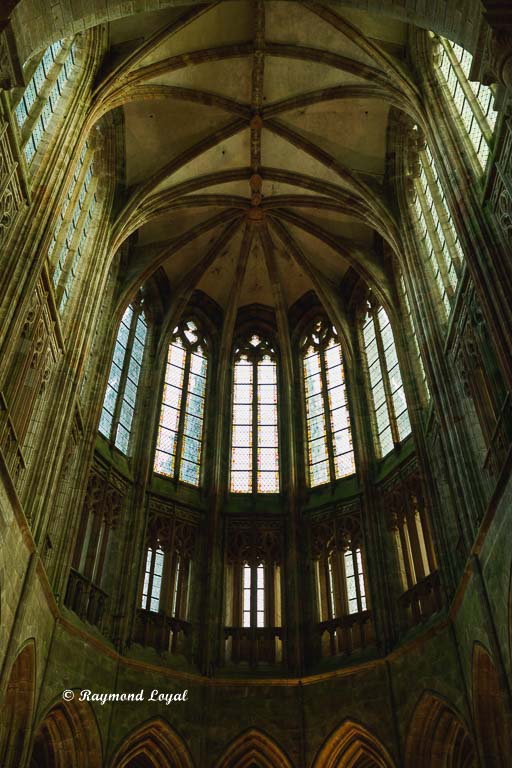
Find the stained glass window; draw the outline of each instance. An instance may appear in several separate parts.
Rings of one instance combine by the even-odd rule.
[[[366,610],[366,602],[365,587],[361,549],[348,549],[344,554],[345,579],[347,595],[347,608],[349,614],[360,612]]]
[[[265,570],[264,565],[260,563],[256,566],[251,566],[247,564],[243,564],[242,611],[242,627],[248,627],[255,626],[260,628],[265,626]]]
[[[192,485],[199,487],[204,426],[207,369],[208,365],[206,343],[194,320],[189,320],[174,329],[168,353],[154,465],[154,471]]]
[[[255,333],[245,346],[239,348],[235,351],[231,453],[231,473],[230,488],[232,492],[245,493],[279,493],[279,446],[277,401],[278,397],[277,365],[275,352],[271,345]]]
[[[61,40],[52,44],[45,52],[14,111],[19,130],[21,135],[29,118],[35,121],[28,137],[24,137],[24,154],[28,165],[31,163],[46,130],[56,109],[66,83],[70,76],[75,62],[75,48]]]
[[[164,552],[159,548],[148,548],[147,552],[143,588],[141,602],[141,608],[154,612],[158,612],[160,607],[160,598],[162,586],[162,582],[164,559]]]
[[[147,332],[147,326],[141,305],[128,305],[119,327],[98,430],[115,444],[114,445],[126,455],[129,451],[130,439]]]
[[[324,321],[316,321],[302,343],[302,359],[306,412],[306,421],[309,479],[312,487],[353,474],[355,470],[354,457],[341,345],[335,328]]]
[[[352,542],[347,550],[326,549],[320,558],[316,572],[318,582],[319,604],[319,617],[322,622],[367,610],[367,605],[364,568],[361,547]]]
[[[369,304],[367,317],[363,325],[363,343],[369,375],[369,380],[374,413],[374,419],[380,456],[383,457],[391,451],[394,445],[400,443],[411,431],[406,401],[392,329],[384,308]]]
[[[490,152],[490,145],[498,114],[493,105],[494,101],[494,94],[490,87],[478,82],[469,81],[472,60],[472,56],[460,46],[444,38],[440,38],[441,54],[438,71],[450,94],[453,103],[461,119],[482,170],[485,169]]]
[[[464,261],[464,254],[448,207],[446,197],[436,167],[434,159],[427,144],[419,151],[420,174],[415,183],[415,192],[413,201],[415,226],[427,261],[430,265],[441,302],[441,306],[445,317],[449,316],[453,304],[458,281]]]
[[[58,217],[48,251],[48,255],[50,259],[59,243],[58,256],[53,275],[53,283],[57,294],[60,312],[63,312],[68,303],[80,263],[85,253],[90,237],[90,229],[94,219],[94,215],[98,201],[95,189],[94,167],[86,142],[80,156],[66,195],[63,205]],[[74,206],[70,209],[70,204],[73,200]]]

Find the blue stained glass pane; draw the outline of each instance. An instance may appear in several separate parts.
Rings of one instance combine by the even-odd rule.
[[[180,481],[188,483],[197,486],[199,485],[199,465],[195,463],[190,462],[186,460],[182,460],[180,470]]]
[[[182,452],[182,457],[190,461],[198,463],[199,459],[200,451],[200,442],[190,437],[184,437],[183,441]]]
[[[186,435],[199,439],[201,438],[202,432],[202,420],[194,416],[187,414],[185,418],[184,425],[184,431]]]
[[[119,424],[117,430],[115,442],[115,446],[119,449],[125,454],[129,453],[128,452],[129,440],[130,434],[128,430],[123,425]]]
[[[312,417],[317,415],[323,413],[324,407],[323,398],[321,394],[319,394],[309,398],[306,402],[306,411],[308,417]]]

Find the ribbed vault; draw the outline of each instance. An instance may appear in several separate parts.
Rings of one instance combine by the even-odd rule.
[[[359,276],[385,302],[390,303],[389,261],[383,242],[398,256],[402,251],[399,230],[385,187],[387,123],[391,107],[423,120],[417,90],[404,62],[405,24],[309,2],[284,2],[277,0],[243,0],[165,11],[117,21],[110,25],[110,52],[97,86],[87,125],[92,126],[114,109],[123,114],[125,146],[125,194],[120,197],[111,240],[112,254],[129,238],[132,244],[126,266],[122,304],[160,267],[165,272],[172,296],[186,297],[198,288],[215,300],[225,312],[233,301],[233,280],[237,278],[237,307],[258,303],[277,307],[277,292],[284,311],[312,288],[327,308],[350,270]]]

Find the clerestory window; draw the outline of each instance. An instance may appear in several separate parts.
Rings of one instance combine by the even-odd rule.
[[[466,133],[469,138],[479,164],[483,171],[486,166],[490,152],[490,148],[498,114],[493,106],[494,96],[492,89],[482,83],[469,80],[472,63],[472,57],[470,53],[460,46],[444,38],[439,38],[441,53],[438,70],[439,77],[446,86],[454,106],[460,116]]]
[[[174,330],[168,353],[154,465],[155,472],[195,486],[200,485],[202,452],[204,433],[205,405],[208,361],[206,342],[195,321],[191,319],[179,325]]]
[[[367,315],[362,327],[363,344],[368,370],[372,404],[373,404],[374,422],[379,457],[383,457],[410,434],[411,430],[407,406],[392,328],[388,317],[383,307],[369,301]]]
[[[81,153],[55,226],[48,252],[50,261],[55,258],[54,254],[59,253],[52,276],[59,310],[63,312],[69,300],[81,260],[85,252],[98,201],[97,194],[97,180],[94,175],[94,165],[87,141]]]
[[[62,40],[54,43],[47,48],[43,55],[14,111],[16,120],[20,134],[24,155],[29,166],[33,159],[60,100],[64,89],[71,75],[75,62],[75,46],[68,41]]]
[[[441,308],[445,318],[449,316],[454,302],[458,280],[461,274],[464,261],[464,254],[448,207],[446,198],[433,157],[427,144],[419,151],[420,173],[415,182],[413,203],[415,228],[439,295]]]
[[[302,361],[306,415],[307,453],[309,480],[312,487],[353,474],[355,470],[354,455],[341,344],[335,328],[321,319],[315,322],[302,343]]]
[[[231,465],[230,486],[231,492],[244,493],[278,493],[280,488],[278,417],[278,381],[276,352],[270,343],[257,334],[253,334],[244,344],[235,349],[231,443]]]
[[[99,426],[99,431],[127,456],[129,450],[140,376],[147,334],[147,325],[141,303],[137,302],[127,307],[120,324],[116,340]]]

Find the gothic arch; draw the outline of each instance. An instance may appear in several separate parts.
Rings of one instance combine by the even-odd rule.
[[[193,768],[192,758],[183,740],[169,724],[161,718],[157,718],[144,724],[129,735],[120,746],[111,763],[112,768],[158,768],[169,765],[173,768]]]
[[[27,734],[30,730],[34,705],[35,687],[35,640],[29,640],[19,652],[12,666],[4,700],[0,709],[0,764],[5,768],[17,768],[22,762],[27,746]]]
[[[480,743],[481,751],[489,768],[505,768],[509,763],[510,751],[512,747],[510,736],[507,725],[498,675],[493,661],[487,650],[480,643],[475,643],[473,653],[473,710],[476,733]]]
[[[382,0],[341,0],[340,5],[348,9],[363,9],[376,14],[384,13],[389,17],[418,25],[452,37],[462,44],[470,44],[472,48],[478,31],[469,23],[463,24],[460,20],[460,8],[458,0],[446,0],[439,4],[439,10],[436,4],[426,4],[424,12],[418,11],[416,0],[390,0],[383,9]],[[30,35],[19,35],[23,42],[20,52],[20,58],[24,61],[33,53],[60,37],[78,32],[93,25],[102,24],[130,14],[126,10],[132,7],[123,0],[112,0],[100,9],[95,0],[83,0],[79,12],[70,0],[60,0],[58,13],[42,22],[39,29],[35,29],[32,23]],[[36,0],[9,0],[5,14],[9,18],[9,10],[16,34],[27,20],[38,18],[38,9]],[[145,0],[144,10],[150,12],[177,5],[175,0]],[[478,27],[479,12],[479,3],[475,0],[471,0],[471,7],[467,9],[466,18],[475,18]],[[190,0],[190,6],[199,5],[199,0]],[[188,14],[197,13],[198,9],[193,7]]]
[[[249,729],[238,736],[228,747],[216,765],[216,768],[292,768],[292,763],[277,744],[271,738],[261,731],[256,729]]]
[[[320,749],[312,768],[393,768],[394,762],[386,749],[376,737],[360,724],[347,719],[343,724],[331,733]]]
[[[436,694],[425,691],[418,700],[407,730],[405,752],[405,765],[409,768],[473,768],[476,764],[476,756],[473,741],[462,719],[453,708]]]
[[[70,702],[61,701],[51,708],[39,725],[35,734],[29,768],[99,768],[103,765],[101,739],[96,719],[92,709],[88,703],[78,702],[76,699]]]

